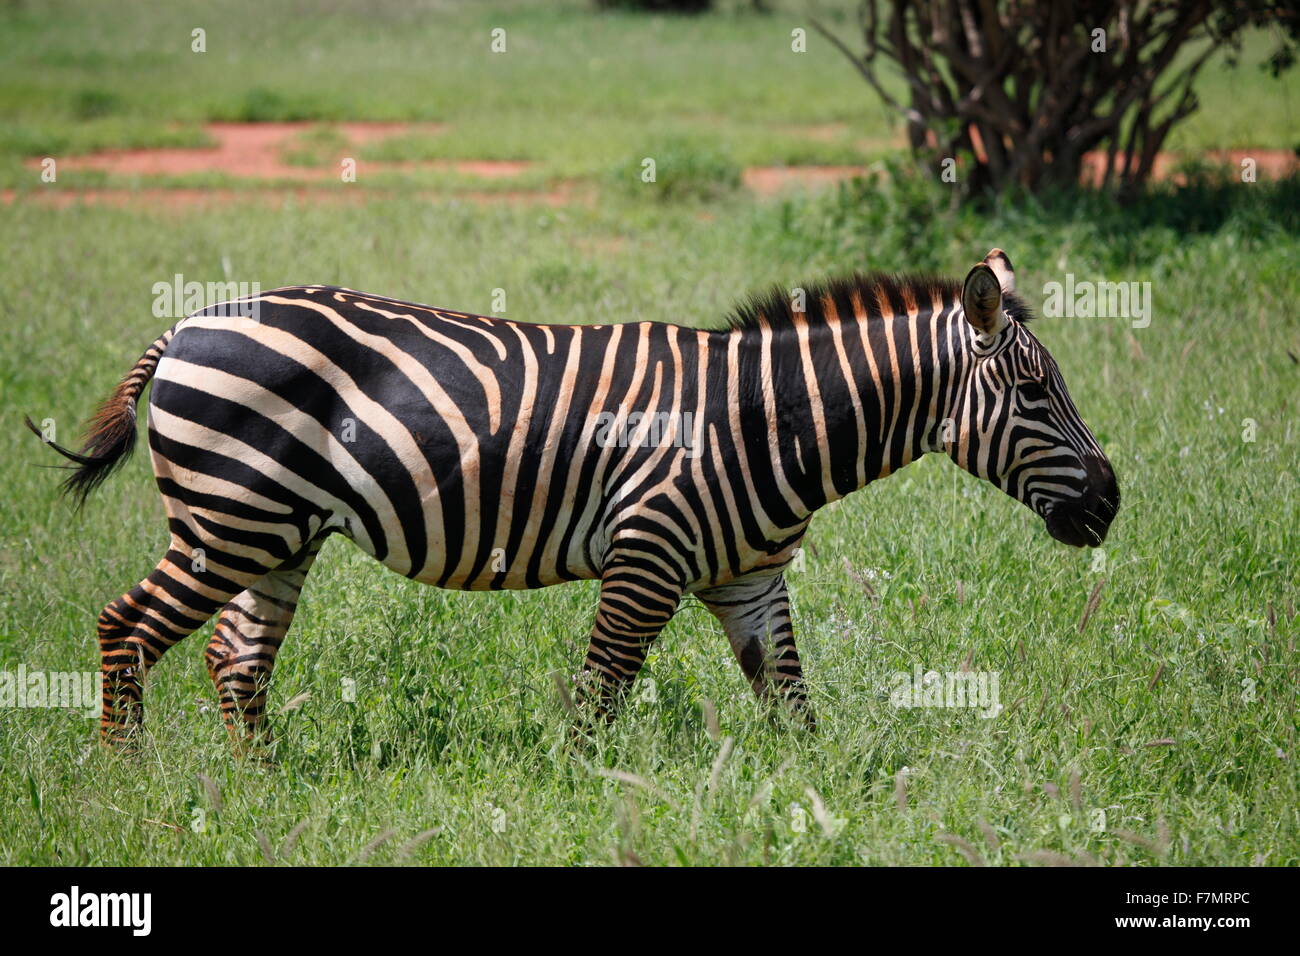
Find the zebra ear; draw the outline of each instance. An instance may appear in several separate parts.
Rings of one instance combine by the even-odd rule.
[[[993,270],[999,281],[1002,293],[1015,292],[1015,274],[1011,261],[1005,252],[999,248],[995,248],[989,252],[983,261]]]
[[[995,335],[1005,327],[1007,321],[1001,307],[1002,302],[1001,287],[998,277],[988,264],[981,262],[971,269],[964,281],[961,299],[966,318],[978,333],[988,336]]]

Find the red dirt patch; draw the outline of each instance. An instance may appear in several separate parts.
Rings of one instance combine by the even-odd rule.
[[[221,173],[242,178],[318,182],[338,177],[337,161],[348,155],[348,149],[340,150],[333,164],[321,168],[286,163],[284,153],[302,144],[300,136],[321,126],[338,131],[351,148],[412,132],[437,133],[447,128],[433,123],[415,124],[396,122],[353,122],[336,124],[294,123],[209,123],[204,129],[217,145],[212,147],[115,150],[58,160],[63,168],[73,170],[96,170],[119,175],[150,177],[179,176],[206,173]],[[439,160],[388,163],[369,160],[359,165],[364,169],[443,169],[473,177],[497,179],[519,175],[533,165],[529,162],[486,160],[468,161]],[[28,160],[28,168],[40,168],[40,158]]]
[[[793,166],[751,167],[743,171],[742,183],[757,194],[766,196],[797,188],[822,187],[864,175],[867,167],[844,165],[840,166]]]
[[[290,200],[350,204],[388,195],[388,191],[339,183],[339,160],[355,152],[355,147],[410,133],[438,134],[447,128],[437,123],[374,122],[317,123],[291,122],[282,123],[210,123],[204,128],[215,143],[214,147],[117,150],[59,159],[64,170],[93,170],[145,179],[216,173],[251,180],[277,181],[290,184],[287,188],[242,190],[190,188],[102,189],[51,188],[20,192],[9,190],[0,195],[3,205],[21,201],[61,207],[72,205],[140,205],[168,208],[243,201],[279,206]],[[792,190],[824,188],[868,173],[868,167],[858,165],[756,166],[743,170],[742,183],[759,196],[771,196]],[[430,160],[385,162],[366,161],[358,165],[363,182],[367,172],[441,170],[471,178],[498,180],[519,176],[534,165],[526,160]],[[561,205],[572,200],[572,188],[568,185],[545,191],[414,193],[416,200],[457,199],[478,203],[506,202]],[[1296,172],[1296,155],[1284,150],[1234,150],[1206,153],[1202,158],[1240,170],[1242,159],[1255,159],[1260,179],[1277,178]],[[347,144],[315,148],[339,154],[321,167],[290,164],[285,156],[296,149],[310,153],[314,146],[308,134],[319,129],[333,130]],[[1178,155],[1161,154],[1156,161],[1155,178],[1180,180]],[[848,130],[844,123],[827,123],[802,128],[811,139],[831,140]],[[1096,152],[1085,155],[1082,182],[1099,184],[1105,156]],[[41,158],[28,159],[28,168],[40,169]]]
[[[795,166],[749,167],[741,174],[744,185],[761,196],[769,196],[796,189],[821,188],[862,176],[868,172],[868,167],[851,165],[811,165]],[[1285,150],[1242,150],[1209,151],[1197,157],[1211,164],[1228,166],[1235,176],[1240,174],[1242,160],[1255,159],[1257,177],[1262,180],[1283,178],[1300,170],[1300,161],[1293,152]],[[1189,158],[1186,154],[1160,153],[1155,162],[1154,179],[1158,181],[1171,180],[1182,185],[1186,177],[1178,171],[1180,163]],[[1081,183],[1100,186],[1105,163],[1105,152],[1094,151],[1084,155]]]
[[[1300,164],[1294,152],[1285,150],[1239,150],[1208,151],[1199,157],[1210,164],[1229,167],[1234,176],[1240,176],[1244,159],[1253,159],[1256,164],[1256,174],[1259,179],[1280,179],[1295,173]],[[1162,153],[1157,155],[1152,174],[1156,180],[1171,180],[1181,185],[1187,179],[1176,167],[1188,157],[1180,154]],[[1103,179],[1105,164],[1105,152],[1095,151],[1084,155],[1082,179],[1084,183],[1099,186]]]

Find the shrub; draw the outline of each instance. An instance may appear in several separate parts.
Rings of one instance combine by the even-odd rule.
[[[611,181],[626,194],[642,198],[649,196],[662,201],[697,200],[717,199],[735,192],[741,184],[741,168],[728,156],[713,149],[682,142],[671,142],[649,150],[629,162],[620,163],[610,174]],[[650,169],[646,160],[653,161],[653,181],[646,181]]]

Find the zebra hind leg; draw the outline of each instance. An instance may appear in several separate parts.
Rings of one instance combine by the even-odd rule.
[[[321,537],[309,543],[300,553],[240,593],[222,609],[205,655],[208,671],[217,689],[223,720],[233,743],[240,752],[265,753],[272,739],[265,712],[267,690],[277,654],[291,624],[306,577],[325,539]]]
[[[699,591],[695,594],[721,623],[734,653],[758,698],[765,701],[782,701],[811,729],[815,729],[815,718],[807,699],[800,660],[794,639],[787,588],[783,574],[777,573],[742,579],[717,587]]]
[[[143,719],[142,695],[147,672],[169,648],[201,626],[222,606],[250,582],[245,578],[232,579],[196,563],[180,542],[176,541],[146,579],[102,609],[97,625],[101,659],[102,714],[101,719],[101,741],[109,746],[133,745]]]

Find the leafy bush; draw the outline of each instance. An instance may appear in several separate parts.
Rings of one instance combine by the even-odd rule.
[[[275,90],[264,87],[253,87],[246,92],[231,114],[222,118],[243,122],[300,121],[338,118],[332,114],[336,111],[325,108],[321,103],[306,97],[289,97]]]
[[[107,90],[86,88],[79,90],[75,93],[72,99],[72,112],[79,119],[94,119],[103,117],[119,111],[122,104],[119,96]]]
[[[617,165],[609,174],[610,181],[617,189],[642,199],[648,194],[661,201],[702,200],[718,199],[734,193],[741,185],[741,169],[731,157],[711,148],[675,141],[651,149],[632,160]]]

